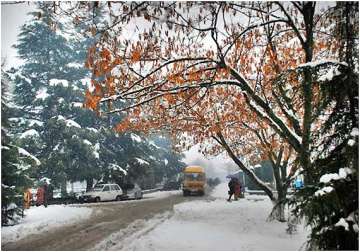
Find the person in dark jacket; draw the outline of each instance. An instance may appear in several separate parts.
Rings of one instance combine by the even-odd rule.
[[[45,181],[45,184],[43,186],[43,195],[44,193],[43,199],[44,197],[43,203],[46,208],[48,205],[48,195],[49,197],[48,193],[49,195],[48,189],[48,185]]]
[[[240,198],[241,190],[241,185],[239,180],[237,178],[235,183],[234,190],[235,191],[234,194],[234,198],[237,202],[238,198]]]
[[[234,192],[235,194],[235,188],[236,182],[235,178],[231,178],[231,179],[228,184],[229,190],[228,192],[229,196],[228,200],[227,201],[231,202],[231,198],[233,194],[235,198]]]

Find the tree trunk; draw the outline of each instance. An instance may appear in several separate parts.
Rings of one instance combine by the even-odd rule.
[[[67,181],[65,177],[64,177],[61,182],[61,195],[62,197],[67,196]]]
[[[278,221],[282,222],[286,222],[285,213],[285,198],[278,198],[277,200],[273,201],[272,200],[273,206],[273,208],[270,214],[267,219],[267,221],[271,221],[275,219]]]
[[[302,141],[302,146],[300,154],[300,161],[303,168],[305,172],[305,183],[312,184],[314,179],[311,169],[310,153],[311,135],[312,113],[313,87],[313,83],[312,72],[310,67],[306,67],[304,70],[304,77],[302,85],[303,86],[304,104],[303,132]],[[312,61],[313,57],[313,21],[315,6],[312,2],[308,2],[304,4],[303,13],[306,33],[306,40],[304,46],[305,55],[305,59],[306,63]]]
[[[246,175],[260,188],[269,196],[270,200],[274,201],[276,199],[275,198],[270,188],[266,185],[251,171],[238,159],[229,146],[220,131],[219,133],[218,131],[217,136],[220,138],[214,138],[219,142],[217,143],[221,144],[231,158]]]
[[[86,191],[88,191],[92,189],[93,185],[93,178],[87,178],[86,181]]]

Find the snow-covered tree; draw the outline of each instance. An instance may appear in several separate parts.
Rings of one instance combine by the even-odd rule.
[[[314,162],[314,172],[315,182],[311,185],[305,185],[304,189],[298,191],[293,202],[296,206],[294,213],[300,216],[306,216],[307,223],[312,227],[311,237],[309,248],[313,250],[358,250],[359,225],[358,180],[358,170],[359,166],[358,157],[359,146],[358,123],[358,90],[359,86],[358,71],[358,36],[359,32],[358,19],[358,4],[351,2],[339,2],[329,14],[335,24],[332,32],[340,43],[339,58],[349,66],[348,78],[331,78],[332,73],[322,87],[323,95],[321,106],[327,103],[333,104],[333,110],[329,111],[329,115],[322,128],[314,134],[314,145],[312,151],[312,158]],[[318,74],[322,68],[316,68]],[[336,69],[331,70],[336,74]]]
[[[184,149],[195,143],[201,143],[205,151],[209,146],[216,146],[218,152],[226,151],[230,157],[272,200],[276,199],[268,186],[260,181],[256,176],[239,158],[238,152],[250,143],[253,137],[243,131],[243,123],[249,124],[255,131],[268,130],[279,139],[271,146],[279,158],[283,146],[292,147],[294,155],[293,164],[301,169],[307,187],[319,187],[320,174],[328,174],[317,165],[323,157],[316,148],[323,146],[322,141],[330,142],[328,153],[339,145],[333,135],[339,125],[332,113],[340,113],[339,117],[344,117],[344,111],[339,109],[340,90],[347,93],[342,99],[349,107],[352,129],[357,129],[354,95],[350,95],[352,85],[357,88],[356,81],[358,64],[343,63],[353,57],[349,50],[357,49],[358,29],[357,21],[358,7],[349,3],[347,7],[335,8],[329,4],[321,6],[315,2],[261,2],[241,3],[225,2],[197,3],[193,2],[181,3],[120,2],[108,5],[110,14],[114,21],[103,29],[94,30],[102,35],[98,43],[90,48],[86,64],[93,72],[95,90],[86,92],[86,106],[100,113],[104,112],[102,104],[109,103],[107,113],[127,113],[128,117],[115,127],[120,132],[136,129],[146,131],[168,128],[174,136],[181,136],[180,141]],[[92,6],[78,5],[76,9],[97,9],[102,2]],[[122,109],[110,104],[119,101],[130,101]],[[358,168],[354,167],[349,178],[352,182],[357,176]],[[265,150],[260,144],[250,155],[258,154],[258,149]],[[353,191],[352,183],[348,183],[348,190]],[[344,24],[354,23],[353,29]],[[139,28],[138,23],[147,23]],[[316,244],[315,236],[310,240]],[[134,35],[129,37],[129,31]],[[337,25],[338,31],[333,30]]]
[[[98,157],[96,153],[96,143],[89,142],[93,137],[91,131],[80,125],[79,118],[91,114],[93,118],[95,113],[88,113],[82,109],[82,96],[86,83],[87,70],[83,68],[83,54],[80,50],[79,42],[66,38],[61,23],[58,23],[55,31],[51,18],[47,14],[46,10],[39,8],[37,12],[31,13],[34,17],[29,23],[25,24],[22,28],[16,48],[20,57],[25,60],[25,64],[18,69],[13,75],[15,83],[14,91],[16,105],[23,107],[18,117],[25,118],[23,127],[19,128],[18,135],[18,141],[36,152],[42,161],[41,168],[37,178],[44,176],[49,177],[56,186],[60,186],[65,194],[66,191],[66,182],[84,178],[101,172],[98,168]],[[83,51],[88,46],[84,42]]]
[[[23,191],[32,185],[33,182],[29,175],[34,171],[35,167],[39,165],[40,161],[26,150],[17,145],[12,132],[18,126],[16,122],[9,121],[9,119],[15,110],[14,105],[11,101],[11,94],[9,91],[10,82],[9,77],[6,73],[2,71],[1,80],[1,143],[1,194],[1,205],[2,225],[15,225],[23,215]]]
[[[95,181],[115,181],[119,183],[125,180],[136,180],[142,177],[147,181],[151,176],[145,174],[155,174],[152,169],[159,169],[157,160],[149,160],[148,156],[156,156],[159,151],[155,148],[150,146],[147,140],[134,134],[118,135],[110,126],[115,120],[119,121],[121,117],[108,118],[104,117],[99,117],[93,112],[83,108],[84,94],[87,89],[97,89],[90,77],[94,74],[83,67],[86,56],[87,49],[94,39],[83,36],[69,36],[82,28],[78,26],[74,28],[71,24],[53,21],[49,15],[49,3],[40,3],[38,11],[32,13],[34,19],[23,26],[16,47],[21,58],[25,59],[25,64],[16,70],[12,69],[12,75],[15,82],[15,102],[22,108],[14,119],[21,120],[23,126],[18,131],[18,141],[36,152],[43,162],[37,177],[49,177],[56,186],[60,186],[65,194],[66,182],[71,181],[86,180],[88,188],[92,187]],[[176,154],[166,148],[161,151],[161,155],[169,155],[176,159]],[[175,162],[170,166],[163,167],[165,170],[179,164]],[[146,184],[152,187],[158,178]]]

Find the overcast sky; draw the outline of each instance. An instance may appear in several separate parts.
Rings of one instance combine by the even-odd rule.
[[[33,3],[4,4],[2,1],[1,6],[1,58],[6,58],[6,64],[5,68],[7,69],[11,67],[16,65],[21,64],[21,60],[16,57],[17,55],[16,50],[10,46],[15,44],[17,40],[17,35],[19,34],[21,27],[25,22],[31,18],[27,13],[34,10],[34,6]]]

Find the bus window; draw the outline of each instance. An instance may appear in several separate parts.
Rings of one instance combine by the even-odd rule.
[[[194,181],[200,181],[204,180],[204,174],[200,173],[186,173],[185,176],[185,180]]]

